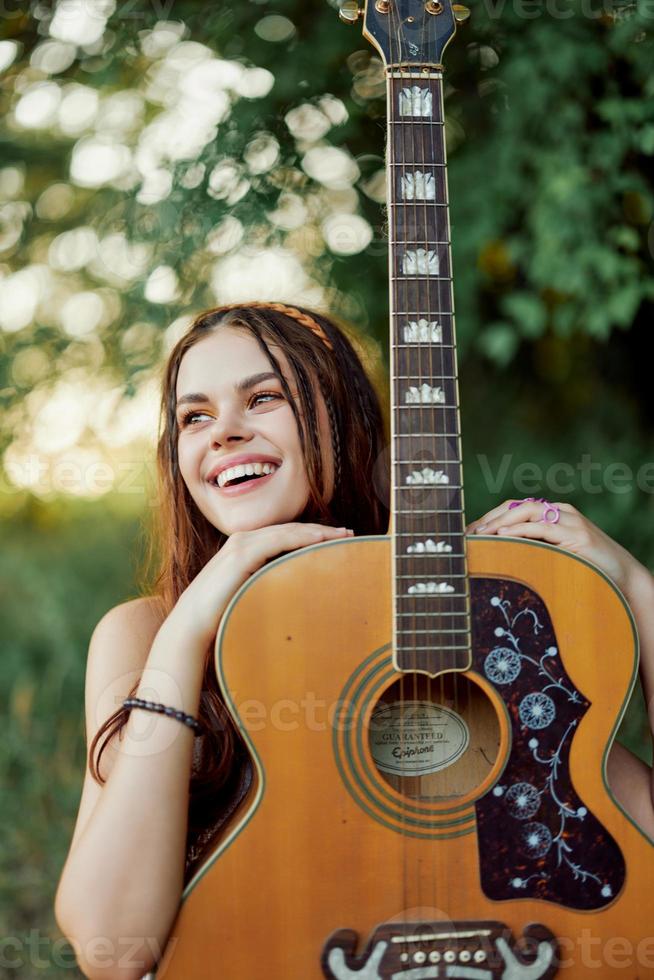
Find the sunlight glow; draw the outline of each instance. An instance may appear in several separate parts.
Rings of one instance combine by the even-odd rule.
[[[326,187],[338,189],[351,186],[360,177],[360,172],[355,160],[345,151],[335,146],[316,146],[307,151],[302,160],[302,167],[308,175]]]
[[[74,146],[70,168],[71,179],[81,187],[97,187],[110,183],[126,173],[131,161],[131,155],[129,149],[125,146],[95,137],[85,137]]]
[[[289,301],[309,306],[322,306],[324,301],[324,289],[310,278],[297,256],[287,249],[277,247],[262,250],[250,247],[217,261],[214,265],[211,285],[217,303],[229,303],[245,299]]]
[[[17,124],[26,129],[35,129],[47,126],[54,120],[61,98],[61,90],[55,82],[38,82],[28,87],[16,105],[14,111],[14,116]]]
[[[80,45],[89,45],[102,38],[108,17],[114,12],[115,6],[114,0],[93,0],[93,4],[85,0],[59,0],[49,28],[50,37]]]

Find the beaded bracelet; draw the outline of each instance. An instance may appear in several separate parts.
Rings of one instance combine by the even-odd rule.
[[[164,714],[175,718],[193,729],[198,734],[202,733],[203,727],[197,719],[190,715],[176,708],[134,697],[130,697],[123,701],[123,707],[129,709],[136,707]]]

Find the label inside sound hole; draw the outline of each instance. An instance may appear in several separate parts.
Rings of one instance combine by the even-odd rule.
[[[423,701],[401,701],[390,703],[381,702],[373,711],[369,732],[371,753],[378,768],[383,772],[403,776],[416,776],[437,772],[453,764],[467,749],[469,742],[469,732],[465,721],[453,711],[441,705]]]

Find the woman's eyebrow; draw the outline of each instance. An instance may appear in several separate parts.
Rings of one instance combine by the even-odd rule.
[[[235,384],[235,388],[239,393],[248,390],[257,384],[272,379],[277,379],[277,375],[273,372],[261,372],[240,380]],[[177,402],[177,407],[190,403],[207,403],[211,400],[205,393],[190,393],[181,397]]]

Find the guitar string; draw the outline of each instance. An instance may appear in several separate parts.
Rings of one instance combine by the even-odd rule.
[[[415,258],[415,280],[407,280],[407,295],[415,298],[407,300],[407,308],[413,307],[416,311],[421,310],[420,297],[420,272],[419,249],[420,243],[418,231],[418,203],[416,174],[419,168],[424,173],[424,166],[419,157],[423,160],[425,155],[424,141],[420,141],[422,153],[418,153],[416,145],[416,120],[422,117],[414,115],[416,107],[413,90],[417,80],[409,77],[408,84],[409,122],[408,127],[411,134],[411,164],[413,168],[413,229],[412,242]],[[415,455],[420,461],[414,470],[419,473],[422,469],[425,452],[424,445],[424,415],[422,403],[422,357],[420,353],[420,333],[415,350],[418,361],[418,398],[416,415],[419,420],[420,452]],[[416,725],[418,694],[418,659],[416,650],[418,634],[414,626],[412,638],[413,644],[413,689],[412,724]],[[416,863],[416,899],[418,907],[422,908],[422,883],[420,877],[420,865]],[[404,413],[409,416],[409,430],[412,436],[407,440],[413,447],[417,441],[412,422],[414,415],[413,408]],[[415,567],[416,577],[424,578],[420,574],[422,567],[417,552],[412,552],[411,563]],[[407,494],[413,509],[418,493],[422,499],[425,495],[418,487],[410,489]],[[426,226],[427,204],[423,193],[422,211],[423,233],[421,237],[426,238]],[[422,777],[419,773],[413,784],[417,787],[416,795],[419,799],[422,795]],[[414,349],[408,348],[408,366],[407,375],[411,375],[411,357]],[[407,455],[411,457],[412,463],[406,466],[406,471],[413,471],[413,459],[414,451],[412,447]],[[416,515],[411,513],[411,530],[416,528]],[[424,39],[424,9],[421,33]],[[420,92],[416,103],[420,112]],[[415,545],[415,538],[411,537],[411,543]],[[414,599],[413,606],[415,611],[417,603]],[[431,345],[429,351],[431,362]]]
[[[427,160],[424,117],[422,111],[424,92],[430,92],[429,79],[425,78],[425,88],[422,87],[422,80],[409,79],[409,87],[412,109],[417,108],[413,103],[414,87],[418,89],[417,100],[418,116],[411,115],[411,124],[414,170],[414,195],[417,190],[417,179],[415,175],[419,168],[422,175],[422,234],[419,234],[417,208],[415,217],[413,238],[415,247],[416,277],[414,281],[413,292],[415,296],[414,311],[421,315],[423,307],[420,294],[426,290],[427,296],[427,305],[426,318],[428,325],[431,319],[430,307],[429,250],[429,211],[427,199]],[[433,424],[433,405],[429,412],[422,400],[423,394],[423,348],[420,339],[420,320],[424,317],[417,315],[417,343],[415,348],[418,370],[418,396],[416,416],[419,420],[420,446],[419,463],[415,470],[421,473],[425,465],[429,466],[429,448],[433,438],[425,430],[425,422],[431,415]],[[430,388],[433,380],[433,346],[428,328],[425,350],[428,355],[428,377]],[[416,553],[415,562],[424,580],[430,559],[427,553]],[[434,490],[432,484],[423,484],[424,490],[418,494],[421,501],[421,509],[425,509],[425,502],[434,500]],[[427,673],[425,703],[430,706],[432,702],[431,688],[431,679]],[[426,19],[428,15],[423,7],[420,35],[424,43],[426,39]],[[433,884],[436,876],[436,851],[432,847],[432,861],[431,876]],[[418,907],[423,908],[420,874],[420,865],[418,865]],[[425,592],[419,604],[427,610],[433,600]],[[415,137],[416,127],[419,127],[420,143],[420,155],[415,152],[416,141]],[[424,799],[423,784],[424,777],[420,775],[417,782],[420,789],[419,796],[420,801]],[[422,273],[419,254],[420,246],[424,246],[424,260],[426,264]],[[417,641],[418,636],[430,636],[431,634],[419,634],[414,631],[414,647],[426,645]],[[412,516],[412,524],[424,526],[424,518],[421,514],[416,522]],[[427,722],[431,724],[431,708],[427,707]],[[414,491],[411,496],[412,504],[418,496]],[[413,435],[410,441],[413,447],[417,441]],[[422,626],[426,627],[426,617],[422,616]],[[424,690],[425,682],[424,678],[421,682]],[[417,684],[417,671],[414,675]],[[409,411],[410,417],[415,413]],[[427,502],[427,507],[433,505]]]
[[[446,317],[448,322],[447,340],[451,354],[448,358],[448,362],[453,368],[455,343],[449,225],[449,200],[446,161],[446,127],[444,97],[444,81],[442,70],[436,83],[438,102],[439,134],[439,160],[441,164],[442,190],[442,233],[437,236],[444,241],[443,250],[444,265],[448,276],[444,290],[445,296],[449,298]],[[459,490],[452,490],[448,495],[448,542],[450,549],[448,563],[452,583],[454,583],[453,599],[448,600],[451,613],[459,605],[458,580],[454,576],[454,570],[459,560],[450,556],[459,554],[459,522],[457,516]],[[452,397],[455,389],[453,379],[448,379],[447,385],[443,382],[447,390],[447,394],[445,415],[452,418],[452,425],[445,423],[445,431],[452,431],[456,442],[456,398]],[[453,670],[451,674],[451,680],[455,715],[460,715],[458,670]],[[450,614],[447,618],[447,629],[452,630],[458,628],[458,617]],[[455,483],[460,486],[460,470],[455,461],[454,469]],[[450,646],[457,647],[459,634],[450,632],[448,636],[453,638]],[[458,668],[457,658],[458,650],[454,648],[452,660]],[[444,440],[450,448],[449,438]],[[454,452],[456,462],[459,452]]]
[[[401,190],[404,180],[404,156],[402,152],[402,174],[400,178],[398,194],[397,163],[398,154],[397,139],[398,128],[395,101],[398,87],[390,69],[387,92],[389,123],[389,142],[391,201],[395,206],[391,216],[393,229],[393,241],[397,242],[398,209],[396,203],[401,198]],[[401,432],[401,413],[399,406],[397,374],[401,356],[399,318],[400,291],[398,287],[399,280],[395,278],[396,244],[391,246],[392,259],[388,266],[392,276],[393,320],[391,335],[394,343],[392,354],[393,384],[393,397],[396,431]],[[400,823],[403,838],[402,857],[402,872],[403,916],[405,924],[408,899],[408,827],[403,808]],[[399,23],[393,24],[396,4],[390,3],[389,34],[391,53],[391,64],[398,63],[401,49],[399,42],[400,32]],[[402,499],[399,487],[398,461],[394,458],[394,498],[397,520],[394,528],[396,553],[395,573],[399,563],[397,552],[401,546],[397,531],[403,515],[398,513],[397,503]],[[404,744],[404,674],[399,674],[400,750]],[[407,795],[402,763],[402,753],[400,752],[399,792],[403,799]],[[396,577],[396,611],[401,602],[397,596],[403,582]],[[394,35],[396,40],[397,53],[392,50]]]
[[[398,123],[396,127],[402,164],[402,176],[397,200],[403,200],[403,190],[407,185],[407,158],[405,140],[405,123],[402,118],[399,99],[403,83],[401,78],[396,78],[393,83],[394,91],[394,109],[398,114]],[[400,279],[403,257],[400,261],[397,244],[394,249],[393,273],[396,277],[401,311],[405,314],[409,307],[409,282],[404,276]],[[407,726],[406,706],[406,691],[410,686],[406,671],[402,676],[400,689],[401,741],[402,750],[399,758],[406,758],[405,754],[407,746],[407,729],[410,730],[410,721]],[[410,898],[414,892],[411,879],[412,872],[410,854],[410,841],[408,831],[405,837],[405,860],[407,879],[404,905],[405,917],[409,911]],[[405,468],[402,462],[403,454],[399,452],[400,463],[398,469],[398,499],[400,506],[404,509],[406,495],[404,491],[404,482],[402,478],[402,472]],[[402,361],[402,369],[399,374],[409,374],[407,367],[407,348],[398,348],[398,362]],[[410,795],[406,785],[412,786],[412,781],[402,765],[403,795],[405,799]],[[403,416],[401,396],[402,382],[397,380],[397,393],[398,415]],[[408,208],[404,207],[402,211],[404,225],[402,238],[406,240],[406,217]],[[398,49],[397,63],[403,61],[401,43]],[[413,657],[413,676],[415,677],[415,658],[416,654],[414,642]],[[400,344],[404,341],[400,329],[398,332]],[[403,598],[406,580],[402,579],[402,592]],[[416,204],[414,196],[413,207],[415,217]],[[411,433],[411,422],[409,417],[408,429]],[[408,564],[412,573],[412,560]],[[411,632],[415,637],[415,624]],[[400,424],[400,431],[404,427]],[[406,664],[406,655],[403,662]]]
[[[434,140],[434,133],[436,129],[437,113],[435,119],[434,110],[436,104],[433,74],[430,72],[427,87],[431,97],[431,120],[429,126],[429,139],[428,143],[430,162],[429,170],[432,172],[434,181],[434,201],[431,208],[431,215],[434,239],[433,244],[437,258],[437,277],[440,271],[439,258],[438,210],[437,195],[438,184]],[[430,436],[433,453],[433,468],[437,470],[439,454],[437,449],[439,437],[438,412],[432,399],[430,406]],[[432,894],[431,898],[432,908],[436,909],[436,883],[442,877],[438,873],[438,841],[432,841]],[[439,529],[442,518],[439,513],[441,493],[438,488],[438,484],[434,484],[430,494],[435,505],[434,528],[436,541],[440,539]],[[432,389],[436,378],[433,361],[433,355],[435,344],[431,337],[431,327],[428,326],[430,365],[430,385]],[[443,379],[443,351],[442,343],[438,353],[438,378]],[[442,671],[439,675],[440,699],[442,705],[443,699],[443,676]],[[428,674],[429,702],[433,705],[432,686],[432,679]],[[429,222],[426,214],[425,223],[425,237],[429,238],[431,234]],[[439,325],[441,320],[439,291],[437,305],[439,311],[436,321]],[[435,606],[442,601],[435,592],[432,600]],[[432,283],[427,281],[428,294],[431,300]],[[427,317],[428,325],[432,322],[431,310]],[[430,246],[426,243],[427,264]],[[439,627],[443,618],[439,616],[437,620]],[[435,557],[434,564],[438,567],[439,559]],[[433,626],[431,628],[430,637],[434,637]],[[439,283],[437,278],[435,287],[439,290]],[[435,575],[435,580],[441,576]]]
[[[407,190],[406,167],[408,154],[413,181],[413,194],[411,206],[403,208],[404,226],[403,242],[404,250],[395,274],[402,275],[404,297],[403,310],[406,322],[411,322],[408,314],[411,309],[419,309],[418,295],[419,291],[418,238],[419,209],[418,186],[416,180],[417,163],[413,95],[412,89],[414,79],[397,79],[398,97],[405,84],[408,91],[404,101],[407,114],[401,122],[401,140],[405,194]],[[418,677],[417,634],[417,614],[418,599],[414,598],[411,603],[411,672],[410,687],[413,691],[413,703],[409,710],[407,727],[410,734],[415,725]],[[409,512],[411,531],[415,532],[416,518],[415,510],[416,490],[406,482],[406,474],[411,471],[411,465],[405,462],[403,466],[404,476],[401,497]],[[397,398],[401,406],[409,405],[403,410],[407,420],[408,439],[411,449],[405,455],[412,458],[417,441],[414,426],[414,417],[422,418],[419,402],[415,414],[410,403]],[[414,551],[406,564],[413,578],[403,581],[403,591],[406,587],[405,583],[419,578],[421,570]],[[411,358],[417,349],[411,345],[402,349],[405,370],[401,373],[408,377],[412,375]],[[413,904],[420,906],[421,885],[419,864],[414,864],[416,878],[411,895]],[[408,246],[412,238],[415,251],[415,278],[411,280],[407,258]],[[416,787],[420,786],[420,777],[409,776],[409,783],[412,788],[412,798],[416,799]],[[412,212],[412,236],[408,236],[407,219],[408,211]],[[418,426],[420,450],[417,456],[422,456],[423,446],[422,426]],[[422,362],[418,361],[418,391],[422,383]],[[405,379],[397,388],[409,390]],[[407,136],[410,132],[410,151]],[[414,545],[416,539],[412,536],[410,540]],[[409,747],[405,742],[404,751]],[[409,75],[413,71],[409,65]]]
[[[458,395],[458,361],[456,348],[455,301],[454,296],[449,197],[444,96],[444,88],[441,101],[442,107],[442,140],[443,178],[447,201],[445,212],[446,229],[448,276],[447,293],[449,299],[452,353],[452,404],[453,430],[456,442],[456,474],[458,489],[453,495],[457,500],[456,513],[452,515],[456,525],[457,548],[455,553],[459,554],[459,544],[461,558],[454,560],[454,568],[458,563],[461,570],[461,580],[462,590],[459,596],[457,588],[457,604],[465,610],[463,628],[468,631],[468,595],[469,589],[467,573],[464,507],[463,470],[461,443],[460,410]],[[476,727],[476,710],[474,692],[470,682],[464,682],[462,700],[464,709],[460,708],[459,697],[461,681],[460,670],[456,669],[453,676],[455,708],[457,715],[462,709],[467,711],[468,721],[474,732]],[[469,632],[465,632],[464,650],[467,668],[469,668]],[[459,628],[459,622],[451,622],[451,628]]]

